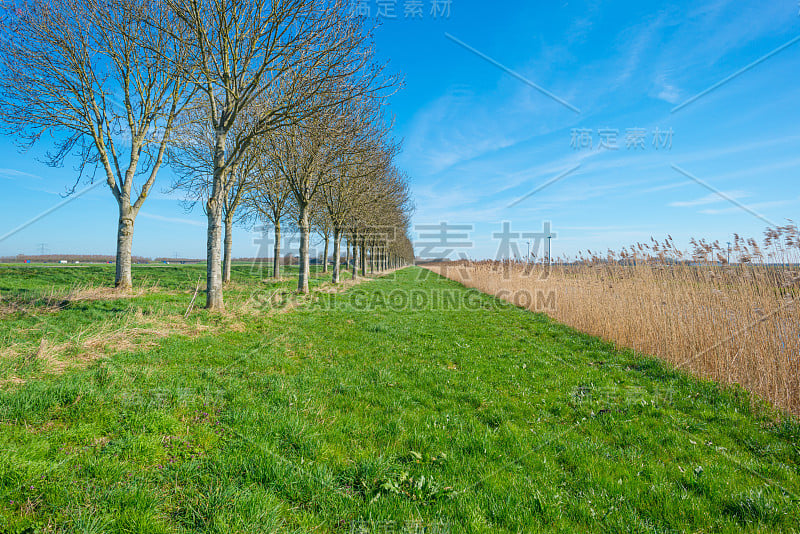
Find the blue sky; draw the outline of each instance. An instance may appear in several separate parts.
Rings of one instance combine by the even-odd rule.
[[[557,3],[451,0],[449,16],[431,14],[433,0],[423,0],[422,18],[404,18],[405,0],[393,3],[396,18],[385,18],[375,37],[380,55],[405,74],[406,86],[392,101],[397,136],[405,140],[398,164],[410,175],[417,208],[414,224],[471,224],[470,247],[455,250],[473,257],[494,257],[499,243],[491,237],[508,220],[515,231],[540,231],[544,221],[552,221],[554,255],[619,248],[634,242],[671,236],[686,247],[691,236],[727,241],[733,233],[760,237],[767,223],[675,170],[674,165],[778,225],[797,217],[800,206],[800,109],[797,97],[800,78],[800,41],[772,53],[800,35],[797,0],[761,2],[685,2],[666,5],[636,2],[565,2]],[[43,242],[51,253],[114,252],[116,207],[109,191],[101,186],[0,243],[0,255],[37,252]],[[10,138],[0,138],[0,235],[62,200],[59,195],[76,178],[73,168],[50,169],[35,159],[48,145],[21,154]],[[160,192],[170,184],[167,170],[137,220],[133,254],[202,257],[205,251],[205,224],[201,212],[186,215],[179,200]],[[257,249],[252,232],[240,228],[236,233],[235,256],[254,256]],[[767,58],[677,111],[677,107],[772,52]],[[592,140],[591,148],[574,143],[579,130]],[[533,191],[570,169],[577,170],[531,195]],[[628,141],[643,135],[644,147],[627,148]],[[381,1],[362,2],[377,16]],[[617,150],[601,147],[601,130],[607,130],[606,142]],[[662,132],[660,146],[653,146],[654,131]],[[505,66],[515,77],[485,58]]]

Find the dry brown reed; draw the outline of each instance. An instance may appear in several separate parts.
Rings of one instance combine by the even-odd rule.
[[[768,230],[763,245],[737,237],[729,250],[716,242],[692,241],[693,249],[690,254],[677,250],[671,237],[661,244],[655,240],[603,255],[589,253],[572,262],[555,262],[549,267],[521,262],[447,262],[429,265],[430,269],[465,285],[545,313],[562,323],[641,353],[658,356],[679,368],[724,384],[737,384],[791,413],[800,414],[800,268],[798,264],[800,237],[796,226],[790,224],[784,227]],[[554,294],[555,302],[546,298]]]

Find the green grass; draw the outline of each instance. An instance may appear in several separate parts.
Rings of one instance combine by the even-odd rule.
[[[150,349],[115,353],[89,366],[56,375],[29,369],[27,383],[0,389],[0,532],[578,532],[797,532],[800,528],[800,428],[736,389],[725,390],[549,321],[414,267],[337,294],[318,294],[314,300],[284,313],[246,314],[239,332],[219,329],[204,337],[171,336]],[[70,330],[85,322],[156,305],[182,316],[201,267],[148,267],[162,290],[124,301],[101,301],[29,317],[12,315],[2,318],[3,344],[13,337],[18,324],[34,332],[40,322]],[[30,300],[36,291],[51,284],[69,285],[76,275],[105,283],[109,270],[78,275],[35,269],[35,274],[0,270],[0,293]],[[232,301],[266,284],[240,271]],[[187,320],[213,323],[216,319],[200,310]]]
[[[0,303],[18,309],[17,313],[3,314],[0,306],[0,347],[13,347],[20,357],[0,359],[0,384],[4,376],[28,377],[42,370],[42,363],[27,356],[36,351],[43,337],[54,345],[62,344],[71,345],[68,350],[74,357],[80,350],[80,340],[120,328],[134,314],[157,321],[163,316],[183,317],[199,282],[205,287],[205,265],[168,266],[164,265],[133,265],[133,271],[137,297],[71,301],[67,298],[70,291],[99,286],[107,286],[114,276],[114,265],[61,266],[57,265],[20,266],[0,266]],[[284,280],[277,282],[269,281],[270,266],[261,271],[248,264],[232,266],[232,282],[225,290],[226,300],[236,303],[262,298],[277,290],[291,291],[296,287],[297,267],[283,267]],[[217,315],[194,314],[189,324],[218,327],[224,324]],[[310,285],[312,289],[330,280],[330,274],[319,273],[320,267],[313,267]],[[202,290],[194,303],[199,309],[205,304],[205,294]],[[350,279],[349,273],[342,272],[343,279]]]

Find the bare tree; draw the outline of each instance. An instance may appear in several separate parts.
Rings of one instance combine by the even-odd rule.
[[[47,154],[46,163],[58,167],[73,153],[79,158],[79,177],[68,193],[73,193],[87,168],[94,168],[91,180],[100,169],[118,206],[118,221],[115,286],[122,289],[131,287],[131,254],[134,222],[156,179],[177,117],[192,96],[186,78],[187,50],[167,32],[152,24],[155,19],[168,25],[172,18],[153,0],[64,0],[59,2],[32,0],[17,9],[15,23],[2,25],[4,49],[0,57],[0,115],[4,131],[18,135],[29,147],[49,132],[56,138],[54,151]],[[143,175],[145,181],[137,187],[135,181]]]
[[[375,74],[368,46],[369,33],[361,20],[350,15],[347,0],[338,0],[322,3],[312,0],[164,0],[180,21],[172,33],[191,49],[195,62],[192,69],[193,81],[205,95],[210,110],[208,120],[215,134],[213,180],[207,204],[208,224],[207,269],[207,308],[220,309],[224,307],[220,261],[222,214],[222,200],[228,188],[231,169],[238,164],[253,141],[315,113],[321,105],[335,105],[353,94],[330,94],[331,81],[358,76],[364,80],[356,93],[370,90]],[[253,114],[247,128],[232,133],[239,115],[246,111]],[[327,92],[328,99],[313,98]]]
[[[295,197],[295,203],[298,209],[298,224],[301,234],[300,256],[301,264],[298,285],[298,292],[307,292],[310,270],[308,256],[311,206],[316,202],[321,207],[327,206],[325,221],[329,220],[335,233],[337,224],[341,233],[341,221],[347,195],[353,196],[345,184],[340,187],[328,187],[337,182],[343,183],[367,176],[371,162],[363,154],[377,151],[384,134],[380,112],[385,97],[373,94],[366,97],[358,97],[335,107],[325,107],[325,111],[309,117],[292,127],[282,131],[271,139],[273,150],[276,156],[277,167],[286,179]],[[337,248],[338,235],[334,235],[334,248]],[[354,171],[360,161],[362,169]],[[333,279],[338,281],[338,268]],[[341,201],[337,206],[332,203]]]
[[[298,282],[298,291],[306,294],[309,290],[310,264],[309,250],[311,227],[311,208],[321,188],[336,178],[335,168],[340,157],[347,148],[343,141],[348,135],[346,131],[348,124],[347,110],[343,108],[330,108],[322,113],[318,113],[307,118],[296,125],[285,129],[270,139],[277,168],[287,182],[293,194],[298,213],[298,227],[300,231],[300,262]]]
[[[335,170],[335,179],[328,182],[322,187],[321,196],[332,228],[333,246],[333,264],[332,283],[338,283],[340,279],[341,240],[354,216],[355,212],[372,201],[370,195],[373,185],[368,178],[379,169],[388,165],[390,153],[376,149],[374,144],[368,143],[370,132],[365,136],[358,136],[351,140],[352,149],[341,157]],[[351,243],[355,240],[350,238]]]
[[[181,190],[186,194],[185,205],[189,211],[199,203],[206,209],[213,184],[215,137],[207,122],[207,107],[202,102],[186,112],[176,129],[175,140],[168,152],[168,161],[175,173],[171,191]],[[235,222],[244,220],[247,216],[239,210],[253,175],[253,170],[258,163],[257,156],[253,151],[248,151],[238,164],[231,167],[228,180],[225,184],[225,192],[221,200],[224,233],[222,269],[223,283],[228,283],[231,278],[233,235],[233,226]],[[249,115],[241,114],[240,121],[246,121]],[[241,129],[242,125],[236,124],[233,129]]]
[[[280,279],[281,243],[282,220],[289,214],[292,208],[292,192],[286,180],[273,163],[272,155],[263,141],[252,146],[256,153],[254,159],[256,163],[245,200],[248,211],[254,213],[257,218],[273,225],[274,235],[273,267],[272,274],[274,279]]]
[[[376,167],[365,179],[369,186],[358,207],[351,216],[348,223],[349,237],[358,251],[359,260],[353,267],[353,277],[360,267],[361,275],[366,275],[368,269],[374,272],[376,267],[380,269],[378,261],[383,250],[393,246],[398,236],[406,232],[408,216],[413,209],[408,188],[407,178],[393,166]]]

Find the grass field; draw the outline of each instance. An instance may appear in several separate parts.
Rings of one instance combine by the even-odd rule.
[[[201,291],[205,284],[205,265],[178,266],[150,265],[135,265],[136,287],[131,295],[120,298],[108,284],[113,277],[113,266],[104,265],[58,266],[54,265],[0,266],[0,383],[23,380],[32,373],[63,370],[66,366],[85,366],[110,351],[146,346],[175,334],[195,335],[223,330],[243,328],[242,319],[262,309],[265,300],[277,292],[288,293],[296,287],[297,267],[283,267],[286,276],[280,283],[262,279],[271,269],[261,272],[248,264],[233,266],[233,282],[227,286],[226,293],[231,308],[230,313],[219,315],[196,313],[183,320],[199,282]],[[314,272],[310,282],[312,288],[330,280],[330,275]],[[202,307],[205,297],[202,291],[196,300],[197,307]],[[342,272],[343,279],[350,279],[349,273]]]
[[[313,299],[275,312],[251,305],[253,292],[279,290],[242,266],[235,268],[226,314],[212,315],[198,309],[183,318],[203,267],[136,267],[136,297],[108,300],[95,286],[109,281],[110,268],[0,267],[0,341],[0,532],[340,532],[797,532],[800,528],[800,426],[738,389],[725,388],[668,369],[656,360],[631,353],[418,268],[409,268],[340,292],[329,292],[319,276]]]

